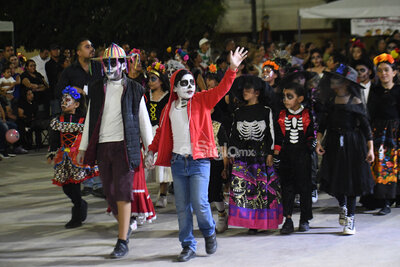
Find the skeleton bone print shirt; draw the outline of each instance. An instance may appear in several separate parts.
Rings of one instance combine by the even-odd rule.
[[[163,96],[157,101],[153,100],[151,93],[152,92],[149,92],[145,94],[146,98],[146,105],[149,115],[151,123],[152,126],[159,125],[160,118],[161,116],[161,112],[168,102],[169,98],[169,92],[165,92]]]
[[[244,106],[236,109],[234,113],[234,121],[232,125],[229,149],[228,153],[235,156],[266,156],[272,154],[274,145],[274,138],[273,115],[271,109],[261,104],[254,104],[256,105]]]
[[[308,148],[311,150],[315,148],[316,142],[313,124],[313,117],[311,113],[308,109],[302,107],[295,112],[290,110],[285,109],[280,111],[275,131],[276,136],[275,149],[277,150],[281,150],[281,147],[297,147]]]

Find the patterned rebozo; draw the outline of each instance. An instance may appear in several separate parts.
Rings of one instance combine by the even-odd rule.
[[[53,158],[54,156],[55,167],[54,165],[55,173],[53,180],[52,178],[53,183],[60,186],[71,183],[80,183],[85,180],[99,175],[97,165],[93,168],[87,165],[79,165],[76,160],[78,153],[79,146],[81,141],[85,118],[72,115],[68,115],[70,121],[65,121],[64,115],[62,115],[58,118],[54,118],[50,124],[50,152],[48,157]]]

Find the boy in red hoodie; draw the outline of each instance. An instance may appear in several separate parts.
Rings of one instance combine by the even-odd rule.
[[[174,73],[170,80],[173,91],[170,96],[169,102],[162,112],[160,124],[152,143],[149,147],[149,152],[146,158],[146,165],[150,167],[154,166],[154,153],[158,153],[155,165],[164,166],[171,166],[174,184],[175,200],[179,225],[179,239],[184,249],[178,257],[178,261],[187,261],[194,257],[197,243],[193,235],[193,222],[192,209],[195,212],[200,230],[205,238],[207,254],[214,254],[217,248],[215,225],[208,200],[208,189],[210,170],[210,163],[209,158],[216,158],[218,155],[214,139],[210,111],[230,89],[236,75],[237,68],[246,57],[247,53],[243,48],[237,48],[235,52],[230,54],[230,67],[219,85],[213,89],[195,94],[195,83],[192,73],[184,69],[179,70]]]

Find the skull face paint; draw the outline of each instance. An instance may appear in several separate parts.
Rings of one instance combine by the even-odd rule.
[[[174,88],[174,92],[176,92],[179,98],[185,100],[191,99],[193,96],[195,92],[196,87],[195,86],[195,82],[193,76],[190,74],[185,74],[177,84]]]
[[[61,104],[61,108],[64,113],[74,113],[75,110],[78,106],[78,102],[72,96],[68,94],[64,94],[62,98]]]
[[[110,59],[104,59],[103,61],[104,71],[106,75],[109,80],[120,80],[122,77],[123,69],[124,71],[126,67],[126,63],[122,63],[119,59],[112,58]]]
[[[273,72],[272,68],[268,67],[264,67],[263,72],[263,80],[266,81],[271,81],[273,79],[274,71]]]

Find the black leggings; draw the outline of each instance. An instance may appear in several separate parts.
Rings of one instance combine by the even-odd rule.
[[[338,201],[340,206],[346,206],[347,208],[347,216],[354,216],[355,212],[356,204],[356,198],[355,196],[351,196],[339,195],[341,196],[336,196],[336,198]]]
[[[70,184],[62,185],[63,191],[71,200],[75,207],[80,208],[81,206],[82,201],[80,188],[80,184],[76,184],[72,183]]]

